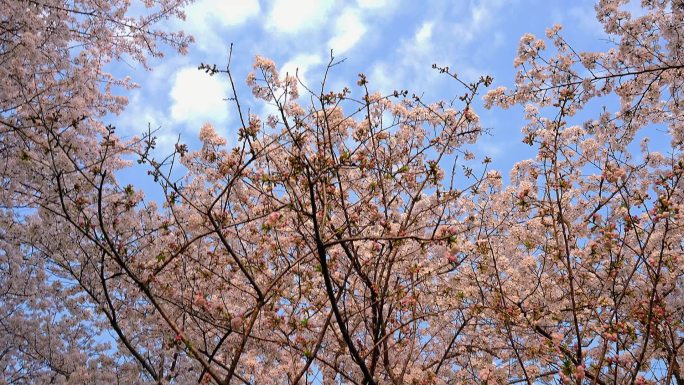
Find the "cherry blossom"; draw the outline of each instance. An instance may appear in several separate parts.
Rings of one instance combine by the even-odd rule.
[[[140,20],[127,17],[128,2],[101,3],[82,0],[65,4],[33,1],[2,4],[13,26],[3,33],[3,72],[2,155],[4,160],[0,242],[0,305],[6,317],[0,318],[2,380],[7,383],[474,384],[524,383],[621,384],[683,383],[684,312],[682,153],[682,7],[677,1],[644,1],[638,16],[625,11],[624,1],[599,0],[595,13],[613,43],[606,52],[581,52],[564,39],[560,25],[550,28],[545,39],[526,34],[520,39],[514,86],[495,88],[484,96],[487,107],[525,106],[521,140],[537,151],[504,173],[471,151],[483,130],[474,101],[493,80],[487,76],[468,84],[444,68],[434,68],[460,83],[464,95],[451,101],[428,101],[403,89],[383,95],[373,91],[373,80],[362,74],[347,87],[331,88],[325,78],[315,92],[290,74],[279,74],[275,62],[258,56],[246,81],[258,103],[269,104],[270,115],[261,117],[246,109],[236,84],[236,69],[199,66],[229,83],[238,120],[237,143],[222,138],[210,123],[201,127],[197,149],[180,142],[167,157],[155,158],[153,132],[128,142],[100,122],[104,114],[120,112],[125,103],[110,87],[133,85],[105,73],[102,64],[128,54],[144,64],[146,55],[157,55],[156,41],[184,50],[187,37],[147,29],[168,15],[181,17],[182,0],[161,2]],[[162,189],[163,200],[147,199],[138,186],[120,186],[114,173],[128,166],[132,155]],[[325,73],[332,73],[338,63],[332,54]],[[41,21],[34,28],[27,18]]]

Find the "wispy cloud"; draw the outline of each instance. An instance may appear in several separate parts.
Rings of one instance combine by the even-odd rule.
[[[186,21],[180,26],[195,37],[198,48],[204,51],[213,52],[223,47],[225,43],[221,37],[221,31],[226,28],[237,27],[242,25],[259,14],[261,10],[258,0],[223,0],[219,1],[211,0],[199,0],[188,7],[186,13]]]
[[[360,40],[366,32],[366,27],[359,16],[357,11],[348,8],[336,19],[334,35],[328,42],[328,44],[336,54],[342,54],[353,48]]]

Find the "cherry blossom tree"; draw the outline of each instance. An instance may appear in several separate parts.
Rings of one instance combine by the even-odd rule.
[[[554,26],[543,40],[527,34],[520,40],[515,87],[494,89],[484,96],[488,107],[524,104],[527,121],[522,140],[539,151],[536,157],[514,165],[507,185],[486,159],[476,160],[469,148],[483,131],[473,101],[493,80],[485,76],[470,84],[436,66],[462,86],[464,95],[451,102],[429,102],[404,90],[385,95],[372,92],[372,81],[360,74],[356,85],[330,90],[326,80],[337,64],[333,56],[319,85],[302,84],[294,74],[279,74],[274,62],[258,56],[246,81],[255,97],[277,112],[261,118],[244,110],[231,67],[199,66],[211,75],[223,76],[234,90],[232,101],[241,123],[236,146],[232,147],[208,123],[200,131],[201,148],[191,149],[179,142],[167,158],[152,157],[153,135],[126,144],[116,137],[112,128],[98,126],[98,117],[115,103],[102,106],[84,101],[73,107],[74,115],[38,115],[31,99],[1,116],[13,125],[2,136],[6,160],[3,222],[2,307],[10,316],[0,322],[5,337],[0,353],[5,382],[288,384],[506,384],[528,383],[629,384],[684,383],[682,230],[683,116],[681,101],[683,5],[677,1],[644,1],[639,16],[622,10],[623,1],[601,0],[595,9],[614,47],[605,52],[577,52]],[[122,156],[133,152],[164,192],[164,202],[147,201],[138,187],[117,185],[114,173],[127,165]],[[108,333],[117,345],[107,347],[98,335]],[[46,96],[44,103],[50,106],[60,98]],[[581,116],[599,110],[589,121]],[[169,39],[182,45],[181,35]]]
[[[91,172],[99,166],[110,173],[124,165],[118,155],[128,146],[112,136],[112,130],[101,123],[103,115],[119,113],[126,103],[126,98],[114,94],[115,88],[128,89],[136,85],[127,79],[119,79],[106,72],[105,66],[113,60],[128,60],[146,65],[146,57],[162,55],[160,43],[183,52],[191,39],[181,33],[170,33],[155,29],[156,24],[171,17],[182,17],[181,7],[186,0],[147,1],[139,7],[140,16],[131,16],[129,1],[57,0],[0,0],[0,151],[2,188],[0,192],[0,377],[0,383],[132,383],[132,379],[139,378],[139,366],[130,364],[129,355],[111,354],[98,336],[104,330],[117,328],[118,319],[112,319],[107,329],[102,328],[103,313],[87,299],[88,292],[76,285],[79,257],[72,255],[67,259],[46,253],[39,240],[58,245],[67,241],[55,233],[45,233],[56,222],[36,215],[39,208],[52,212],[57,209],[59,192],[67,188],[80,190],[78,174]]]
[[[491,192],[480,200],[494,207],[506,207],[505,214],[493,209],[483,220],[484,277],[480,277],[492,295],[488,302],[500,333],[501,347],[507,349],[506,358],[522,382],[531,382],[548,372],[565,383],[626,384],[684,383],[682,348],[684,344],[683,322],[682,227],[682,193],[684,113],[682,109],[683,45],[684,6],[678,1],[642,1],[643,14],[634,16],[620,7],[627,2],[601,0],[596,7],[597,16],[615,46],[606,52],[576,52],[560,33],[560,25],[547,30],[547,39],[553,43],[553,53],[547,53],[546,41],[528,34],[522,37],[515,65],[519,69],[514,90],[497,89],[487,94],[487,101],[506,107],[523,103],[528,124],[523,128],[524,142],[539,149],[537,158],[518,163],[511,172],[511,185]],[[583,122],[577,118],[580,110],[603,105],[602,113]],[[510,376],[500,364],[491,369],[500,381]]]
[[[272,61],[259,57],[248,80],[256,97],[276,105],[278,113],[263,120],[252,114],[241,115],[240,146],[230,149],[209,124],[201,129],[202,148],[191,152],[180,142],[171,156],[159,161],[150,157],[151,137],[139,148],[140,162],[151,166],[150,173],[166,192],[164,208],[145,202],[132,185],[121,189],[109,180],[107,166],[81,173],[78,191],[66,181],[58,191],[60,206],[51,211],[41,211],[43,223],[55,224],[41,233],[51,237],[39,241],[42,251],[59,260],[108,319],[125,316],[129,322],[117,322],[119,336],[144,371],[143,378],[164,382],[267,383],[340,382],[433,381],[437,375],[422,373],[423,349],[438,341],[446,357],[433,356],[431,366],[438,368],[451,362],[449,342],[442,336],[427,345],[424,339],[439,332],[458,337],[449,327],[468,325],[467,307],[451,279],[461,262],[446,250],[465,230],[460,218],[470,215],[473,206],[455,186],[456,168],[445,177],[444,162],[455,164],[464,143],[473,143],[481,131],[477,115],[469,108],[475,93],[488,77],[470,85],[459,106],[442,103],[427,104],[401,90],[387,96],[368,93],[366,76],[360,75],[358,85],[363,95],[356,100],[348,87],[337,92],[305,90],[315,102],[304,107],[299,104],[299,84],[293,75],[281,77]],[[178,181],[171,178],[179,162],[188,173]],[[49,241],[55,233],[70,241],[58,244]],[[213,73],[225,73],[232,83],[231,71],[203,67]],[[421,303],[428,296],[441,299],[427,307]],[[468,172],[473,188],[483,182]]]

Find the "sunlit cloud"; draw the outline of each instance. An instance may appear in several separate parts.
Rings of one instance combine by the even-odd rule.
[[[229,116],[229,106],[225,101],[228,91],[228,84],[218,77],[212,77],[192,67],[186,67],[177,72],[169,95],[171,100],[171,117],[175,122],[184,123],[190,126],[191,130],[199,130],[201,124],[206,121],[217,123],[223,123],[227,121]]]
[[[332,8],[333,4],[333,0],[274,0],[267,17],[266,28],[274,32],[293,34],[306,30],[310,30],[315,29],[327,21],[327,17]]]

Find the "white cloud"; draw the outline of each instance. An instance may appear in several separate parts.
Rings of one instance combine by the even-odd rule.
[[[497,1],[492,2],[482,1],[477,5],[472,8],[471,13],[471,24],[476,25],[482,24],[484,22],[490,19],[490,13],[492,9],[492,6],[497,7],[499,6]]]
[[[473,55],[483,48],[472,44],[478,39],[488,35],[491,48],[496,46],[496,35],[492,29],[500,21],[497,12],[505,3],[501,0],[479,0],[466,4],[460,3],[452,13],[445,12],[434,14],[434,18],[418,21],[412,36],[400,40],[395,52],[387,59],[375,64],[372,68],[370,80],[373,87],[378,86],[384,92],[405,88],[416,91],[424,91],[426,97],[440,97],[440,92],[452,84],[445,76],[431,69],[433,63],[442,66],[449,66],[451,71],[456,73],[465,80],[476,80],[484,71],[473,66]]]
[[[429,42],[432,36],[433,29],[434,23],[432,22],[425,22],[418,31],[415,36],[416,44],[423,45]]]
[[[188,18],[203,18],[207,21],[212,21],[223,26],[234,26],[239,25],[245,22],[250,18],[257,15],[260,10],[260,6],[258,0],[224,0],[220,1],[210,0],[201,0],[188,7],[187,12]]]
[[[366,32],[366,27],[360,19],[358,15],[355,11],[348,8],[338,17],[335,23],[335,35],[329,40],[328,45],[332,48],[334,53],[341,54],[349,50],[354,47]]]
[[[469,17],[461,22],[454,25],[452,32],[453,36],[459,36],[459,41],[463,44],[468,44],[475,40],[475,38],[480,38],[487,33],[491,33],[491,26],[497,22],[500,14],[499,9],[508,4],[502,0],[482,0],[471,4],[469,8]]]
[[[128,139],[134,136],[140,137],[148,132],[148,129],[152,130],[152,133],[155,138],[156,144],[154,152],[155,156],[165,156],[169,154],[173,151],[173,146],[178,139],[179,133],[168,115],[163,110],[151,104],[149,96],[144,94],[139,89],[133,91],[129,100],[130,103],[117,120],[117,128],[121,129],[119,134]]]
[[[117,125],[125,137],[137,135],[139,136],[146,132],[149,126],[153,129],[163,126],[165,122],[163,114],[153,106],[146,100],[140,89],[132,90],[129,97],[129,104],[117,120]]]
[[[578,26],[587,32],[598,37],[604,35],[603,25],[597,20],[594,9],[590,7],[583,7],[577,6],[565,11],[565,15],[561,14],[569,19],[566,23]]]
[[[218,76],[211,77],[207,74],[192,67],[184,67],[176,73],[170,95],[172,103],[171,110],[171,117],[174,121],[185,123],[191,126],[193,130],[199,130],[201,124],[208,121],[219,123],[227,122],[229,105],[225,102],[228,92],[228,84]]]
[[[181,27],[187,32],[194,36],[200,49],[207,51],[211,51],[224,46],[225,42],[221,38],[218,32],[221,28],[225,28],[239,26],[260,13],[260,6],[258,0],[223,0],[219,1],[211,0],[200,0],[187,7],[186,12],[186,21]]]
[[[397,57],[393,61],[376,63],[371,72],[370,81],[374,88],[378,87],[383,93],[391,92],[396,89],[411,88],[416,89],[429,88],[436,72],[430,69],[431,64],[441,59],[441,55],[433,41],[434,21],[425,21],[416,31],[412,39],[403,40],[395,53]]]
[[[404,73],[403,69],[399,70],[396,68],[390,68],[384,63],[381,62],[374,65],[368,78],[369,80],[371,89],[379,91],[384,94],[388,94],[393,91],[403,88],[408,85],[400,82],[400,78]]]
[[[373,9],[384,8],[392,4],[391,0],[357,0],[357,3],[360,8]]]
[[[325,22],[333,4],[333,0],[274,0],[268,16],[266,27],[271,30],[284,33],[296,33],[308,29],[314,28]]]
[[[313,86],[307,82],[307,72],[313,67],[320,65],[323,61],[321,56],[316,54],[299,54],[288,61],[284,64],[279,72],[283,76],[287,73],[291,75],[297,75],[302,82],[309,87]]]

